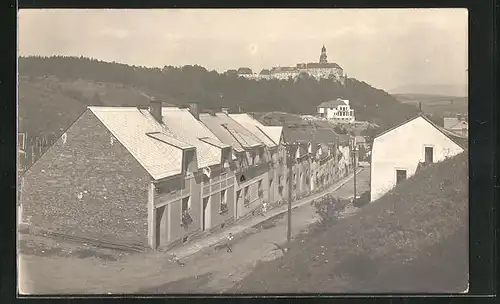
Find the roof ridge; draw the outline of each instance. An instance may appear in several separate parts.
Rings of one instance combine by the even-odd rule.
[[[422,113],[420,113],[414,117],[403,122],[377,135],[373,138],[375,139],[396,129],[420,117],[421,117],[444,135],[451,140],[456,144],[461,147],[465,149],[464,145],[456,140],[455,138],[465,139],[469,140],[468,139],[459,135],[446,130],[442,127],[441,127],[436,124]]]

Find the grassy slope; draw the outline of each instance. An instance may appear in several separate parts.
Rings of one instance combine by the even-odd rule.
[[[302,292],[458,292],[466,290],[468,274],[468,194],[467,153],[458,156],[422,170],[377,201],[366,206],[355,215],[340,221],[335,225],[326,231],[317,231],[294,241],[289,254],[278,260],[259,264],[253,272],[231,290],[236,293],[263,292],[279,293]]]
[[[35,82],[29,82],[23,79],[19,79],[19,130],[22,132],[28,132],[29,135],[39,134],[41,132],[54,132],[59,135],[63,132],[65,126],[69,126],[82,114],[85,109],[86,105],[80,101],[65,94],[52,85],[50,80]],[[51,119],[44,119],[47,117],[51,117]]]

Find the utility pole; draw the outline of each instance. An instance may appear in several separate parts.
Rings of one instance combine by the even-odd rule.
[[[357,172],[356,163],[356,139],[354,136],[353,143],[353,148],[352,146],[353,154],[353,160],[354,174],[353,178],[354,184],[354,195],[353,202],[357,201],[356,200],[356,170]]]
[[[293,174],[293,157],[292,148],[291,144],[287,144],[288,156],[287,154],[288,164],[287,162],[288,168],[288,174],[289,178],[288,183],[288,219],[287,240],[287,248],[289,248],[291,240],[291,222],[292,200],[292,192],[293,180],[292,182]]]

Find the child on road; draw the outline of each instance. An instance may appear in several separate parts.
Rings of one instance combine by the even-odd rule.
[[[232,241],[234,237],[233,237],[232,233],[229,233],[228,237],[227,235],[228,242],[226,244],[227,252],[232,252],[231,241]]]

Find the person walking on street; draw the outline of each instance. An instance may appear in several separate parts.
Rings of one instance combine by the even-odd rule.
[[[232,250],[231,241],[232,241],[234,237],[233,237],[232,233],[229,233],[227,237],[228,241],[226,244],[227,252],[232,252]]]
[[[185,264],[182,262],[180,260],[177,256],[178,255],[172,254],[172,261],[176,262],[179,266],[183,267]]]

